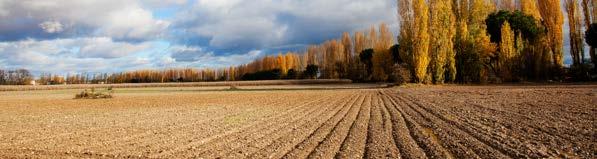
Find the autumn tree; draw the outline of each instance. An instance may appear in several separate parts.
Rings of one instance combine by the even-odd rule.
[[[431,36],[430,45],[429,49],[431,57],[431,71],[433,75],[433,81],[440,84],[445,82],[445,75],[448,74],[448,81],[454,81],[456,73],[455,62],[454,44],[455,28],[455,19],[454,14],[452,11],[452,3],[446,0],[433,0],[431,4],[431,20],[430,29],[435,32],[433,36]]]
[[[514,0],[500,0],[500,2],[499,9],[512,11],[516,9],[516,2],[515,4]]]
[[[373,70],[373,76],[374,80],[381,81],[386,81],[388,78],[391,70],[392,64],[392,59],[390,54],[389,49],[393,43],[393,35],[389,30],[386,24],[382,23],[379,27],[379,37],[375,40],[373,57],[372,59],[373,67],[372,72]]]
[[[584,58],[583,53],[584,55],[584,44],[582,32],[582,24],[580,12],[578,8],[578,0],[566,0],[566,9],[568,18],[568,22],[570,42],[570,52],[574,66],[578,66],[583,63]]]
[[[514,39],[515,39],[514,33],[511,28],[509,23],[506,21],[501,28],[501,41],[499,46],[500,50],[498,57],[498,62],[499,72],[501,77],[508,81],[512,79],[512,72],[511,70],[513,67],[516,50],[514,45],[515,41]]]
[[[484,77],[487,77],[487,69],[491,67],[488,64],[495,51],[496,47],[495,44],[491,43],[486,30],[485,19],[490,13],[494,11],[495,6],[493,3],[486,0],[460,0],[459,3],[453,2],[453,4],[458,4],[458,7],[452,8],[457,16],[457,27],[455,40],[456,62],[456,79],[460,82],[476,82],[485,81]]]
[[[539,0],[538,2],[539,6],[539,10],[545,26],[547,31],[547,40],[551,54],[552,58],[553,65],[558,69],[563,67],[563,53],[562,49],[563,45],[563,33],[562,35],[563,27],[563,14],[561,10],[560,1],[558,0]]]
[[[429,31],[429,9],[425,1],[426,0],[413,0],[413,15],[414,19],[413,30],[414,34],[413,39],[413,48],[412,52],[413,56],[413,63],[415,78],[415,82],[421,83],[429,80],[427,69],[430,61],[429,52],[429,43],[430,38]]]
[[[536,19],[537,20],[541,20],[541,16],[539,11],[537,8],[537,4],[536,0],[520,0],[521,10],[524,14],[529,15],[530,15]]]
[[[414,73],[415,69],[414,61],[414,53],[413,55],[414,48],[413,48],[415,32],[414,31],[414,18],[412,4],[412,0],[398,0],[398,19],[400,26],[399,34],[398,38],[398,42],[401,47],[399,47],[399,52],[402,54],[399,54],[400,58],[404,60],[410,67],[409,68],[410,74]]]
[[[589,0],[582,0],[583,13],[584,17],[585,32],[589,32],[588,31],[591,26],[591,24],[595,22],[597,18],[597,11],[595,11],[597,3],[597,1],[593,0],[592,0],[590,4]],[[596,69],[597,69],[597,53],[594,46],[589,45],[590,47],[590,49],[589,54],[592,62]]]
[[[286,64],[286,60],[285,56],[284,56],[280,53],[279,53],[276,59],[277,63],[276,62],[276,67],[274,68],[277,68],[281,70],[282,71],[282,75],[285,75],[286,74],[288,69]]]
[[[353,43],[350,36],[350,33],[346,32],[344,32],[342,36],[342,40],[341,40],[344,50],[344,55],[345,63],[349,63],[353,55]]]

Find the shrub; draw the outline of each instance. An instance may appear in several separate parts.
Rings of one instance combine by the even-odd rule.
[[[112,98],[113,96],[113,91],[111,87],[108,87],[106,91],[98,92],[95,91],[95,88],[91,88],[89,92],[87,89],[86,89],[78,94],[75,95],[75,99],[97,99]]]
[[[316,78],[318,73],[319,73],[319,67],[316,65],[312,65],[312,64],[307,66],[305,72],[304,71],[305,78],[311,79]]]
[[[400,85],[408,83],[412,81],[412,73],[408,67],[409,67],[408,64],[403,63],[403,64],[396,65],[394,66],[394,70],[392,78],[393,82]]]

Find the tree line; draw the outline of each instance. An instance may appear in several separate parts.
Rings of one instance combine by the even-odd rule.
[[[23,85],[30,84],[30,81],[32,81],[34,77],[33,76],[28,70],[24,69],[8,70],[4,70],[0,69],[0,85]]]
[[[361,82],[374,82],[457,83],[514,82],[532,80],[538,81],[571,79],[576,80],[589,80],[594,79],[597,56],[595,51],[597,32],[595,0],[565,0],[565,11],[557,0],[398,0],[398,19],[400,26],[399,35],[395,37],[386,24],[353,33],[344,32],[339,38],[326,41],[320,44],[309,46],[303,51],[282,53],[275,55],[268,55],[246,64],[216,69],[177,68],[158,70],[140,70],[106,74],[76,74],[64,76],[43,74],[36,80],[41,84],[125,83],[184,82],[289,79],[308,79],[315,78],[336,79],[341,78]],[[27,84],[26,79],[32,80],[31,74],[23,75],[23,71],[0,71],[0,84]],[[573,63],[570,67],[564,68],[563,15],[564,10],[569,18],[570,54]],[[589,60],[584,57],[584,42],[590,45]]]
[[[597,65],[594,44],[590,51],[591,62],[584,59],[584,47],[583,33],[586,33],[587,43],[596,36],[589,35],[591,24],[595,22],[595,0],[590,5],[588,0],[566,0],[566,9],[569,20],[571,53],[573,64],[568,68],[564,68],[563,39],[563,14],[559,0],[405,0],[399,0],[398,9],[400,25],[400,35],[398,39],[400,46],[400,52],[409,65],[416,83],[434,83],[455,82],[466,83],[503,82],[513,82],[531,80],[560,80],[569,77],[579,80],[590,80],[591,68]]]

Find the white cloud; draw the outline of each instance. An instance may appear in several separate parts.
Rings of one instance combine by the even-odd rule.
[[[109,36],[114,38],[131,39],[152,39],[161,37],[171,23],[167,21],[155,19],[152,14],[152,11],[146,8],[140,2],[133,0],[128,1],[112,0],[89,1],[85,0],[78,1],[62,0],[21,0],[17,1],[7,1],[0,3],[0,15],[3,19],[0,23],[0,33],[12,31],[34,32],[36,28],[28,27],[30,23],[39,24],[40,28],[48,33],[56,33],[64,30],[72,36],[78,36],[90,34],[89,36]],[[66,28],[60,27],[65,25],[73,27]],[[22,21],[22,23],[16,23],[13,21]],[[46,21],[51,18],[54,21]]]
[[[79,42],[81,47],[79,53],[78,52],[79,57],[86,58],[117,58],[122,57],[138,52],[148,49],[151,45],[151,43],[147,42],[137,44],[133,44],[124,42],[115,42],[111,39],[106,37],[98,37],[94,38],[87,38],[83,39]]]
[[[383,22],[396,26],[395,1],[377,0],[198,0],[189,5],[187,0],[11,0],[0,0],[0,57],[0,63],[5,66],[29,68],[34,71],[49,72],[123,71],[150,67],[157,68],[183,66],[198,67],[222,67],[247,63],[266,54],[263,50],[288,49],[318,43],[322,40],[339,37],[343,31],[353,32]]]
[[[269,0],[199,0],[190,8],[182,13],[175,22],[177,26],[182,26],[188,33],[207,38],[210,46],[218,48],[241,48],[258,49],[299,42],[310,42],[314,39],[318,40],[331,38],[329,34],[345,31],[350,32],[367,28],[371,26],[384,22],[396,27],[396,6],[394,1],[380,0],[307,0],[297,1],[281,0],[277,1]]]
[[[49,33],[53,33],[62,32],[63,30],[63,26],[60,22],[54,21],[46,21],[44,22],[39,24],[39,28],[40,26],[45,32]]]
[[[182,66],[207,67],[226,67],[228,66],[244,64],[263,56],[263,52],[260,50],[254,50],[241,54],[218,55],[213,52],[207,51],[204,48],[198,47],[180,45],[176,45],[171,47],[169,51],[171,53],[170,57],[163,57],[161,64],[167,64],[177,66]]]
[[[187,0],[144,0],[141,2],[147,6],[153,8],[161,8],[174,6],[179,5],[183,5],[187,3]]]
[[[54,73],[95,71],[99,72],[106,71],[110,72],[129,67],[133,67],[150,65],[151,61],[146,58],[132,56],[136,53],[146,51],[153,45],[149,42],[134,44],[123,42],[115,42],[106,37],[95,37],[93,38],[57,39],[51,40],[37,40],[29,39],[20,41],[8,42],[0,42],[0,58],[5,64],[14,68],[27,68],[37,72],[50,72]]]

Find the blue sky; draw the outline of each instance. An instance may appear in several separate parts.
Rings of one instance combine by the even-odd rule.
[[[325,40],[339,37],[342,32],[351,32],[363,30],[383,22],[389,24],[396,33],[396,2],[385,0],[205,0],[79,0],[0,0],[0,58],[0,68],[6,69],[25,68],[37,73],[52,73],[57,74],[75,73],[116,72],[141,69],[157,69],[178,67],[213,68],[242,64],[266,55],[287,51],[301,51],[308,45],[321,43]]]

